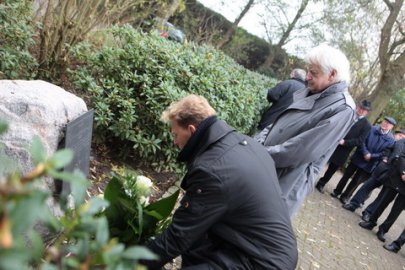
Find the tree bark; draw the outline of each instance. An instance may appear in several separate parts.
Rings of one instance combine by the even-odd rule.
[[[227,31],[224,36],[223,39],[221,39],[217,46],[217,49],[221,49],[227,44],[230,42],[235,32],[238,25],[242,19],[254,4],[254,0],[249,0],[242,11],[239,15],[235,20],[232,25]]]
[[[382,112],[390,100],[395,94],[397,92],[403,88],[405,84],[405,52],[398,47],[405,43],[405,39],[403,37],[397,40],[391,41],[393,27],[397,20],[399,13],[404,2],[404,0],[396,0],[392,2],[384,0],[389,9],[389,14],[382,28],[380,44],[378,52],[381,70],[381,76],[370,98],[373,103],[373,111],[370,112],[369,118],[371,122],[375,121]],[[400,52],[394,53],[396,48]]]
[[[180,5],[183,0],[172,0],[168,6],[165,6],[164,9],[160,10],[159,14],[160,18],[161,16],[162,26],[168,21],[170,17],[172,17]]]

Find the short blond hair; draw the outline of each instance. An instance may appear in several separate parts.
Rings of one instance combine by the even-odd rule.
[[[181,127],[186,127],[191,124],[198,126],[201,122],[207,118],[216,114],[216,112],[211,106],[206,99],[202,96],[192,94],[192,95],[187,96],[176,102],[171,103],[171,105],[162,113],[161,118],[162,121],[167,122],[175,120]]]

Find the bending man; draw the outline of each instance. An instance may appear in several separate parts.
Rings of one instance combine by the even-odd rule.
[[[297,261],[297,247],[286,204],[282,198],[273,161],[264,148],[254,140],[236,132],[224,122],[217,119],[215,111],[202,96],[190,95],[170,105],[162,114],[162,119],[170,123],[175,143],[181,150],[177,160],[187,163],[187,173],[180,186],[187,191],[173,217],[172,223],[166,231],[148,244],[149,248],[160,257],[160,261],[149,261],[143,262],[151,269],[157,269],[181,254],[184,269],[295,269]]]

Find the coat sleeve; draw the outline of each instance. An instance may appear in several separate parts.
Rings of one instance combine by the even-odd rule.
[[[328,118],[321,121],[314,127],[301,133],[296,136],[289,139],[281,144],[272,146],[267,146],[266,148],[274,160],[277,167],[280,168],[296,167],[302,164],[309,163],[317,160],[328,152],[329,149],[335,149],[340,139],[344,137],[353,123],[353,109],[346,109],[335,114]]]
[[[172,220],[172,224],[159,236],[146,245],[149,249],[159,256],[160,261],[143,261],[142,263],[152,269],[158,269],[174,258],[186,252],[193,246],[198,245],[198,243],[212,226],[214,224],[223,217],[224,213],[227,209],[227,205],[224,200],[224,196],[219,179],[213,175],[204,170],[199,169],[188,175],[187,183],[191,183],[187,189],[185,195],[182,199],[179,208],[176,210]]]
[[[282,81],[284,82],[281,82],[274,87],[268,90],[267,96],[267,100],[270,102],[276,102],[284,95],[288,92],[289,86],[287,82],[286,81]]]
[[[352,147],[359,146],[364,142],[367,136],[371,129],[371,125],[366,122],[362,126],[358,136],[354,138],[349,139],[345,139],[345,141],[344,146],[348,147]]]

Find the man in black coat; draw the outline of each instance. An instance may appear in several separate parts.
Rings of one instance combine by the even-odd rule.
[[[272,104],[263,114],[261,119],[258,125],[258,131],[262,130],[269,125],[273,123],[278,116],[282,112],[292,104],[293,100],[293,93],[298,90],[306,87],[305,82],[306,72],[302,69],[294,69],[290,75],[291,79],[286,80],[279,83],[274,87],[268,90],[267,96],[267,100]]]
[[[162,114],[162,120],[170,122],[175,144],[181,148],[178,160],[187,164],[187,172],[180,186],[186,191],[179,207],[174,214],[171,225],[161,234],[147,244],[148,248],[160,257],[158,261],[141,261],[151,269],[157,269],[181,254],[183,269],[295,269],[298,255],[295,238],[285,202],[282,198],[273,160],[263,147],[251,138],[236,132],[224,122],[217,119],[214,110],[202,96],[190,95],[170,105]]]
[[[351,152],[354,147],[361,145],[364,141],[368,134],[371,129],[371,125],[366,118],[366,114],[367,115],[371,109],[371,103],[366,100],[362,100],[361,103],[356,106],[356,114],[358,118],[356,122],[351,128],[345,137],[339,141],[339,144],[329,160],[328,168],[323,177],[321,178],[316,185],[316,188],[319,192],[324,193],[324,187],[329,181],[338,169],[344,165]]]
[[[384,187],[380,192],[376,200],[378,200],[378,205],[371,214],[369,221],[363,221],[358,224],[362,227],[369,230],[373,229],[373,227],[377,225],[377,221],[387,206],[395,199],[394,203],[388,216],[386,220],[379,228],[377,235],[381,241],[385,241],[384,235],[389,229],[401,213],[405,207],[405,149],[404,147],[393,162],[392,160],[392,165],[384,181]],[[397,197],[395,200],[396,195]]]

